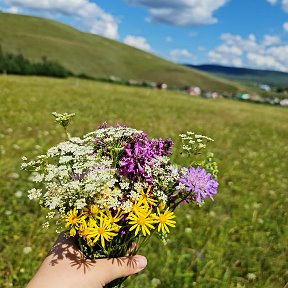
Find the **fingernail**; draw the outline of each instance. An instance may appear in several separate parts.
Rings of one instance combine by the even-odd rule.
[[[144,269],[147,265],[147,261],[146,257],[138,255],[136,256],[134,256],[135,261],[136,259],[137,267],[140,269]]]

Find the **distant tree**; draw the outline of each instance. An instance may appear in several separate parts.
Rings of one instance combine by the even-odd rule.
[[[3,52],[1,45],[0,48],[0,72],[5,73],[11,74],[26,75],[38,75],[45,76],[62,77],[66,77],[71,76],[74,74],[68,70],[58,63],[54,61],[47,60],[47,57],[43,57],[41,62],[37,63],[33,63],[28,59],[24,57],[21,53],[16,54],[7,53]]]

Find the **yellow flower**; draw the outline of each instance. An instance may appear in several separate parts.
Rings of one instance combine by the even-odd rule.
[[[105,209],[105,215],[102,211],[102,215],[107,218],[110,223],[110,224],[114,224],[120,221],[123,217],[124,216],[120,209],[117,209],[117,212],[113,217],[112,214],[108,208],[107,206]]]
[[[161,210],[165,209],[165,205],[163,201],[161,201],[158,206],[160,210]]]
[[[79,236],[85,239],[86,239],[86,237],[88,234],[88,227],[86,222],[84,218],[82,218],[81,221],[80,225],[78,230]]]
[[[81,216],[85,218],[89,218],[92,217],[93,219],[93,216],[98,214],[100,211],[100,210],[97,204],[92,204],[87,208],[88,207],[83,208],[83,210],[81,212]]]
[[[70,237],[74,237],[76,234],[76,229],[74,228],[73,227],[70,231]]]
[[[100,237],[102,247],[105,248],[105,241],[110,241],[112,237],[116,236],[118,234],[114,232],[117,231],[118,225],[111,225],[109,220],[108,218],[104,216],[100,216],[99,219],[99,226],[95,220],[90,219],[89,223],[89,227],[87,230],[87,239],[88,245],[92,240],[92,244],[95,244],[99,239]]]
[[[149,211],[149,207],[148,203],[145,199],[141,198],[143,199],[139,199],[136,203],[134,203],[132,207],[132,211],[136,214],[142,213],[143,214],[147,213]]]
[[[149,229],[153,229],[156,228],[152,225],[154,222],[153,217],[151,217],[151,210],[147,211],[149,212],[143,213],[130,213],[127,218],[128,219],[132,221],[127,222],[132,225],[134,225],[128,230],[131,231],[135,229],[135,237],[139,232],[140,230],[140,228],[144,236],[146,236],[146,234],[150,235],[150,233]]]
[[[74,228],[78,228],[79,224],[80,224],[81,220],[80,216],[78,216],[78,211],[75,207],[72,211],[72,208],[67,214],[65,218],[66,225],[65,226],[65,227],[72,226]]]
[[[172,219],[176,217],[173,212],[169,211],[169,208],[166,209],[164,213],[161,213],[160,209],[158,207],[157,210],[157,215],[155,214],[153,214],[154,219],[159,223],[158,228],[158,232],[160,232],[160,229],[163,234],[166,231],[168,233],[170,232],[168,226],[173,227],[175,227],[176,221],[170,219]]]
[[[146,192],[146,194],[143,190],[140,192],[141,194],[139,201],[141,202],[142,200],[145,204],[145,201],[148,205],[149,207],[149,204],[153,206],[155,206],[157,201],[152,198],[151,199],[151,195],[154,195],[150,193],[152,186],[149,186]]]

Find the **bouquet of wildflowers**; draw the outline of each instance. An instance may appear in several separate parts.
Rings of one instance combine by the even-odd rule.
[[[23,156],[22,169],[33,171],[32,178],[36,186],[28,191],[28,198],[38,200],[40,205],[48,209],[48,218],[56,218],[70,237],[74,237],[85,255],[92,259],[102,257],[115,257],[124,256],[133,242],[137,243],[135,254],[152,233],[157,234],[161,239],[165,239],[170,231],[176,224],[176,219],[174,211],[181,203],[196,203],[200,205],[207,197],[212,199],[218,188],[217,177],[217,165],[214,161],[211,153],[200,161],[199,156],[206,146],[213,139],[190,132],[181,135],[183,146],[182,154],[191,158],[192,165],[188,167],[182,167],[171,163],[170,157],[172,150],[173,143],[171,139],[149,139],[144,132],[123,126],[109,127],[105,124],[101,125],[99,129],[89,133],[80,138],[71,137],[67,131],[67,127],[73,114],[61,114],[53,113],[57,121],[64,127],[68,140],[49,149],[46,154],[40,155],[33,161],[28,162]]]

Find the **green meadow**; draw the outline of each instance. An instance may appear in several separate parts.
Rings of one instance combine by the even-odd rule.
[[[118,123],[144,130],[151,137],[171,137],[175,142],[174,153],[180,146],[179,134],[189,130],[211,137],[216,141],[209,144],[208,150],[213,151],[219,164],[219,175],[220,189],[213,202],[208,200],[202,208],[193,205],[180,207],[176,213],[177,227],[172,230],[166,246],[159,240],[155,238],[140,252],[148,258],[148,266],[143,272],[125,282],[126,287],[191,287],[204,288],[247,287],[272,288],[287,287],[288,277],[288,233],[287,229],[288,203],[288,160],[288,110],[284,108],[252,104],[222,99],[202,99],[177,92],[128,87],[71,78],[65,80],[48,78],[5,76],[0,76],[0,234],[0,287],[24,287],[32,276],[56,238],[55,226],[45,230],[40,226],[46,221],[43,212],[36,203],[27,199],[26,192],[32,185],[28,178],[28,174],[20,170],[21,156],[31,159],[64,139],[63,131],[54,122],[51,112],[76,112],[76,117],[70,127],[71,135],[78,136],[96,129],[104,120],[113,125]],[[173,161],[181,164],[189,164],[176,152]]]

